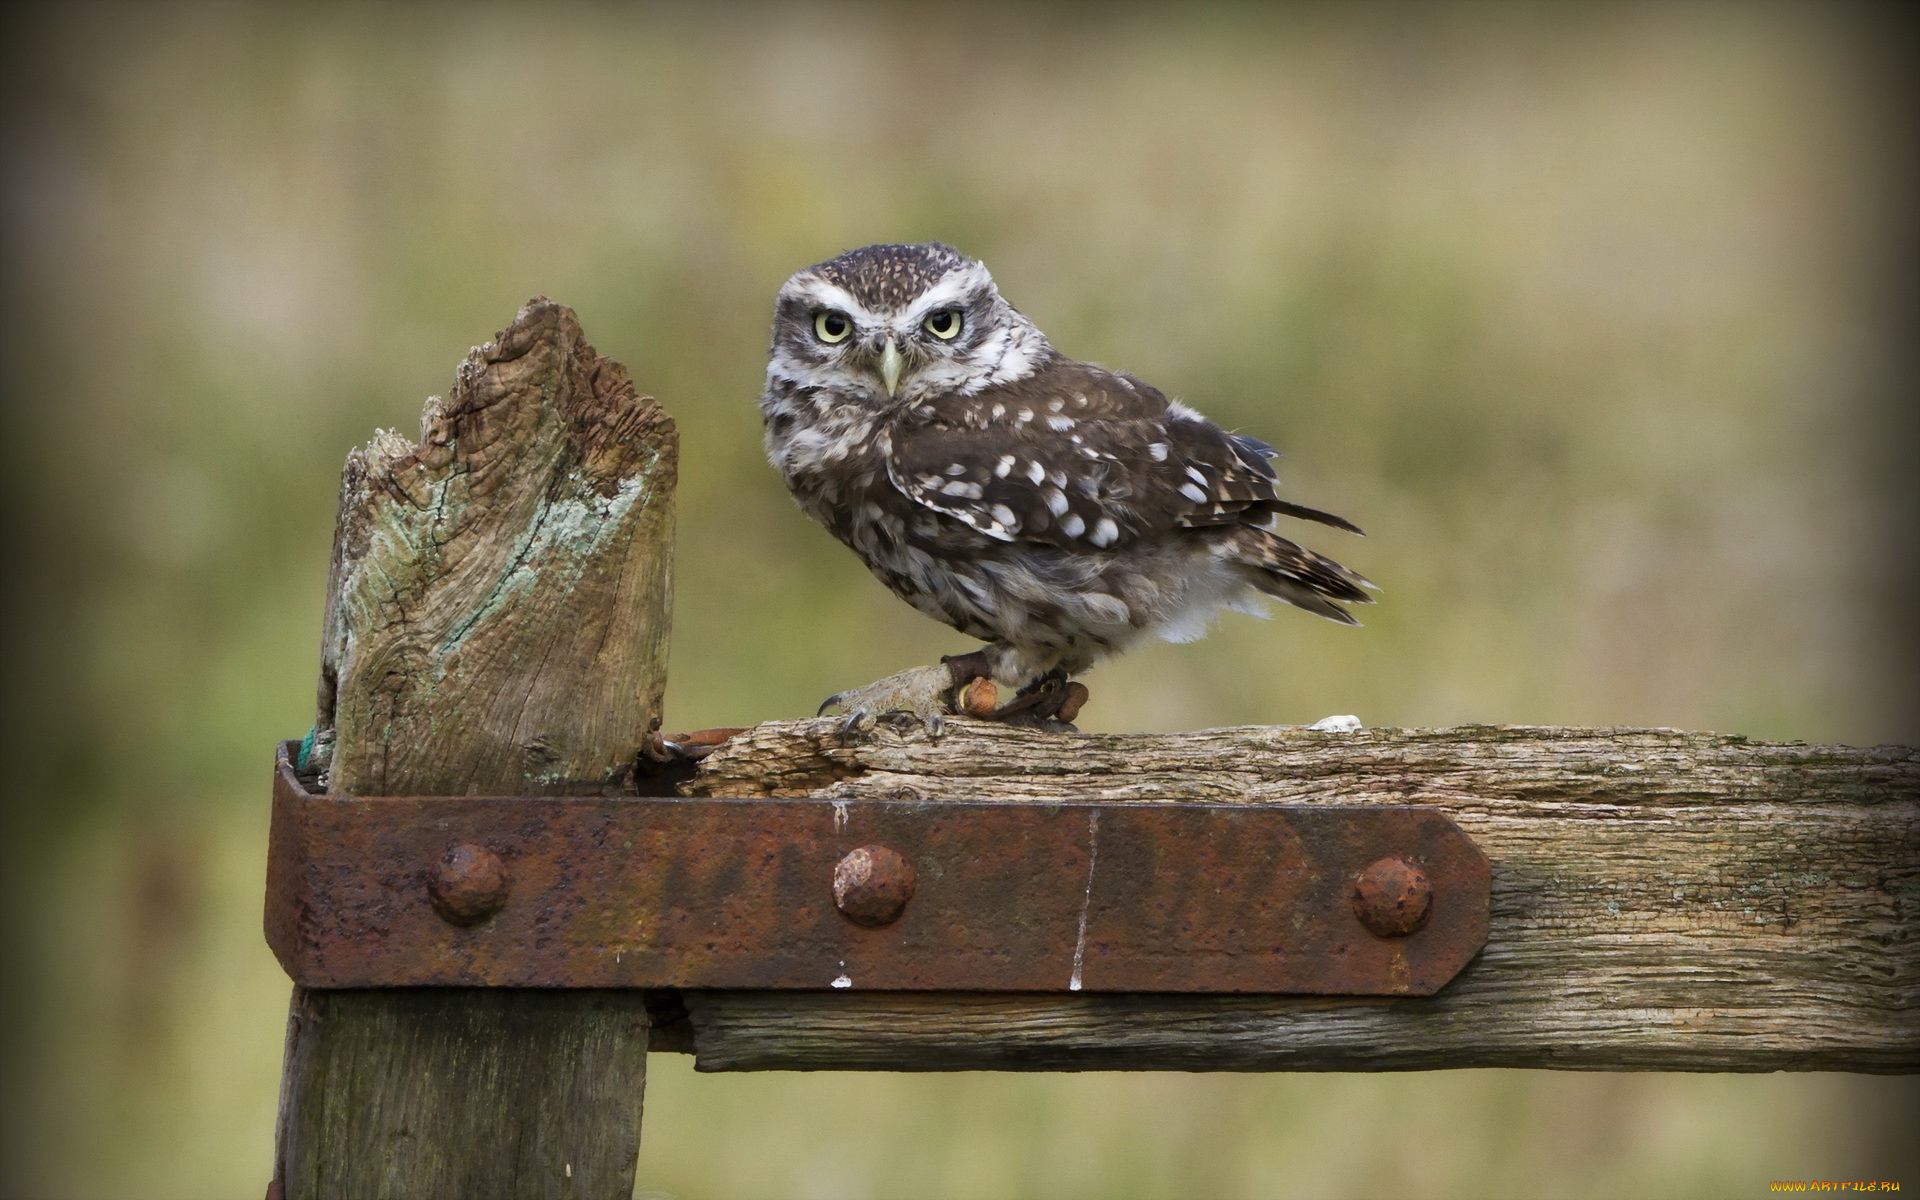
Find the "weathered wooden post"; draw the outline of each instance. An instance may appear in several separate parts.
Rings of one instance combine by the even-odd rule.
[[[536,297],[495,340],[469,354],[448,397],[427,402],[418,445],[384,430],[347,458],[328,590],[317,721],[300,768],[333,796],[594,794],[629,787],[638,751],[658,724],[667,660],[677,430],[656,402],[636,393],[623,367],[592,350],[570,308]],[[322,990],[296,987],[288,1027],[275,1178],[287,1197],[620,1197],[632,1193],[649,1026],[639,991],[428,988]],[[443,861],[418,863],[420,879],[451,928],[479,927],[516,883],[494,846],[450,844]]]

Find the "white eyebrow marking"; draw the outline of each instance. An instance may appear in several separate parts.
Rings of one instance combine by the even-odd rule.
[[[897,328],[905,329],[917,324],[926,315],[940,308],[951,306],[966,299],[970,293],[991,282],[990,276],[978,263],[967,263],[952,269],[917,298],[912,306],[899,316],[895,323]]]
[[[1117,525],[1109,518],[1102,517],[1096,525],[1090,540],[1096,545],[1104,548],[1114,543],[1118,537]]]
[[[802,273],[790,279],[782,291],[808,301],[817,307],[842,311],[852,319],[856,325],[869,327],[885,323],[885,318],[880,314],[864,306],[845,289],[819,276]]]

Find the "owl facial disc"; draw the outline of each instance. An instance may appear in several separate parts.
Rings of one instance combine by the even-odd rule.
[[[1001,298],[985,266],[939,243],[868,246],[798,271],[783,285],[777,298],[769,379],[861,397],[880,410],[922,403],[932,396],[969,393],[1025,377],[1050,350],[1039,330]]]

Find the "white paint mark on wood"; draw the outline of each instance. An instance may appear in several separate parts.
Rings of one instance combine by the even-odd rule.
[[[1347,733],[1362,731],[1364,727],[1356,715],[1333,715],[1323,718],[1306,728],[1314,731]]]
[[[849,801],[835,801],[833,805],[834,815],[834,827],[836,834],[843,833],[847,825],[849,814]]]
[[[831,986],[836,989],[846,989],[852,986],[851,976],[845,971],[845,964],[842,960],[839,964],[842,973],[831,981]]]
[[[1079,918],[1077,938],[1068,990],[1075,992],[1081,990],[1084,953],[1092,890],[1097,862],[1097,845],[1098,809],[1089,812],[1089,867],[1082,908]]]

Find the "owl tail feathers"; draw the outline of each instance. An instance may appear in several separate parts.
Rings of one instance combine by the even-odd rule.
[[[1336,622],[1351,625],[1360,623],[1340,603],[1373,603],[1366,589],[1378,590],[1370,580],[1336,562],[1263,529],[1245,528],[1236,547],[1241,562],[1254,569],[1249,572],[1253,586],[1264,594]]]
[[[1362,529],[1346,519],[1324,511],[1276,499],[1263,500],[1257,507],[1263,510],[1323,524],[1365,537]]]

